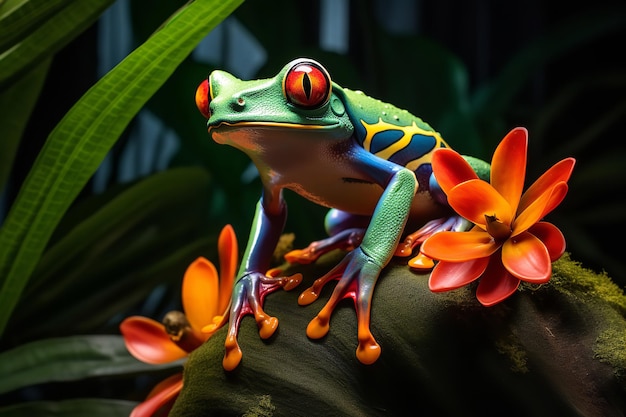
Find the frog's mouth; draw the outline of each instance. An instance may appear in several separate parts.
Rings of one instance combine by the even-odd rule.
[[[340,123],[326,124],[306,124],[287,122],[261,122],[253,121],[229,122],[222,121],[217,123],[209,123],[208,132],[213,141],[219,144],[230,145],[245,151],[259,151],[263,149],[273,149],[277,153],[277,148],[281,148],[281,155],[285,149],[294,152],[300,152],[304,149],[311,148],[312,143],[329,142],[325,139],[333,141],[349,138],[353,134],[351,130],[337,128]]]
[[[210,121],[207,125],[209,134],[213,131],[225,129],[256,128],[268,128],[291,129],[314,130],[318,130],[331,129],[339,125],[339,123],[323,124],[315,123],[317,124],[309,124],[285,122],[265,122],[251,121],[229,122],[220,121],[212,123]]]
[[[250,146],[249,142],[255,142],[257,146],[262,144],[264,138],[271,139],[281,137],[312,137],[319,138],[319,135],[337,139],[342,137],[349,136],[351,132],[346,132],[341,129],[337,129],[340,123],[324,124],[307,124],[287,122],[266,122],[250,121],[230,122],[220,121],[213,123],[208,123],[208,133],[216,143],[233,145],[239,147],[245,143],[244,147]]]

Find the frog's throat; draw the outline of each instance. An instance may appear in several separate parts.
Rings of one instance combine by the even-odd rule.
[[[291,123],[289,122],[267,122],[245,121],[240,122],[219,122],[215,124],[208,124],[208,131],[217,130],[224,127],[233,128],[267,127],[272,128],[302,129],[313,130],[318,130],[331,129],[337,127],[340,123],[322,124],[315,120],[316,124]]]

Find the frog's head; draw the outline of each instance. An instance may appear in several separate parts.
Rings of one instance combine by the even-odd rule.
[[[216,142],[229,144],[247,151],[269,147],[268,141],[278,141],[284,144],[280,137],[293,142],[293,138],[332,139],[349,138],[352,134],[353,128],[343,103],[333,92],[333,88],[341,88],[332,83],[329,74],[322,65],[311,59],[298,59],[289,63],[273,78],[257,80],[243,81],[224,71],[213,71],[209,76],[198,88],[196,94],[196,103],[201,113],[208,119],[207,126],[210,134]]]

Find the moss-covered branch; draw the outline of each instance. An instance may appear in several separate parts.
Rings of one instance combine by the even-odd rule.
[[[517,294],[495,307],[485,308],[477,302],[471,287],[437,295],[428,290],[427,275],[411,272],[400,260],[387,267],[376,289],[373,303],[372,330],[382,348],[381,358],[372,366],[361,365],[356,358],[356,321],[353,307],[347,302],[333,314],[329,336],[319,341],[308,340],[304,330],[331,292],[327,289],[316,303],[305,308],[297,305],[298,291],[273,293],[266,301],[266,311],[280,319],[279,331],[268,341],[261,341],[252,318],[243,319],[239,340],[245,356],[239,368],[229,373],[222,369],[224,328],[191,356],[185,368],[184,388],[170,416],[255,415],[259,416],[398,415],[459,416],[481,415],[538,416],[621,416],[626,406],[626,296],[607,276],[586,270],[566,255],[554,264],[552,281],[542,286],[523,286]],[[330,254],[315,265],[296,268],[305,274],[303,288],[337,260],[338,254]]]

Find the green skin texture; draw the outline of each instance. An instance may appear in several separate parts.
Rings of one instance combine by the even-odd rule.
[[[291,69],[301,63],[310,63],[326,73],[322,66],[308,59],[297,59],[288,64],[273,78],[258,80],[242,81],[223,71],[214,71],[209,78],[210,117],[207,123],[209,133],[215,142],[236,147],[246,153],[257,167],[263,186],[263,193],[257,207],[249,238],[232,295],[229,329],[226,347],[228,352],[239,351],[236,341],[239,324],[245,314],[254,314],[263,338],[271,336],[277,325],[277,319],[266,315],[262,308],[265,296],[276,289],[289,286],[284,278],[270,278],[266,276],[272,253],[283,230],[287,213],[281,190],[287,188],[316,203],[357,217],[370,219],[359,246],[347,254],[337,267],[316,282],[308,291],[309,297],[300,304],[308,304],[314,300],[325,283],[333,279],[340,279],[330,300],[311,322],[307,331],[308,337],[319,338],[326,334],[333,309],[344,297],[354,298],[357,315],[359,347],[356,356],[364,363],[371,363],[379,357],[380,348],[369,330],[371,300],[378,276],[391,259],[403,233],[408,220],[422,224],[426,221],[451,215],[447,207],[435,201],[427,184],[419,184],[415,172],[393,161],[377,156],[363,147],[363,126],[381,121],[401,131],[414,124],[428,134],[438,134],[426,123],[406,111],[333,83],[330,95],[323,105],[312,108],[303,108],[291,102],[286,92],[285,79]],[[488,177],[489,164],[473,158],[467,158],[482,178]],[[442,142],[428,151],[427,156],[440,146],[448,146]]]

